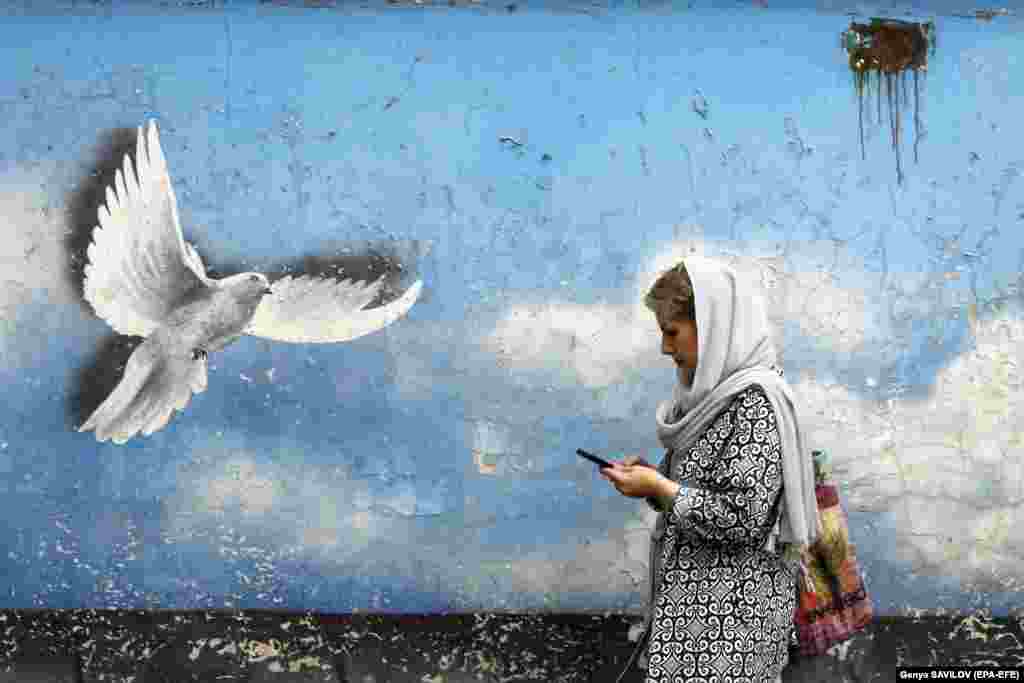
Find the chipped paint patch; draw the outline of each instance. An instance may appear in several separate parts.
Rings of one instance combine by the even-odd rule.
[[[248,658],[250,662],[260,662],[271,657],[278,657],[282,655],[280,648],[281,642],[276,640],[264,641],[247,641],[239,642],[239,648]]]
[[[955,629],[947,636],[951,640],[957,637],[965,636],[970,640],[976,639],[986,643],[994,636],[991,632],[1006,628],[1006,626],[1001,624],[996,623],[988,616],[984,614],[976,614],[974,615],[969,615],[960,620]]]

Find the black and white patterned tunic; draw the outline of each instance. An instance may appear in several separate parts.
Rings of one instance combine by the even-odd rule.
[[[795,569],[783,562],[781,547],[772,553],[763,548],[778,518],[783,482],[780,438],[770,402],[760,385],[753,385],[739,393],[697,440],[689,452],[673,454],[671,479],[684,486],[674,499],[661,544],[661,572],[657,582],[647,654],[647,683],[774,683],[788,662],[788,647],[792,636],[796,596]],[[658,468],[667,477],[667,456]],[[657,501],[647,500],[655,508]]]

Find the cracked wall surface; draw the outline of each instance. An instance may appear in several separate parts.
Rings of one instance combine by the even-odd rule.
[[[334,611],[643,610],[650,511],[616,494],[573,450],[659,457],[652,413],[676,377],[658,352],[658,328],[640,298],[659,272],[693,251],[727,258],[762,283],[786,374],[798,396],[809,443],[832,453],[862,566],[879,615],[985,609],[1001,614],[1019,605],[1024,573],[1024,408],[1019,366],[1024,360],[1024,196],[1019,178],[1024,156],[1014,124],[1024,89],[1018,69],[1020,16],[1011,12],[982,23],[947,8],[932,14],[940,38],[921,101],[927,133],[898,186],[885,127],[869,127],[861,159],[852,79],[835,38],[849,20],[840,8],[658,6],[561,8],[479,3],[464,6],[255,4],[68,4],[59,12],[7,4],[0,27],[0,119],[0,215],[3,219],[0,302],[0,607],[257,608]],[[338,259],[349,278],[390,274],[387,300],[421,277],[424,293],[409,315],[379,333],[340,345],[269,344],[249,337],[211,357],[211,386],[163,431],[118,447],[74,430],[116,381],[137,338],[117,337],[81,298],[82,253],[105,185],[134,143],[134,128],[152,117],[158,122],[185,233],[216,276]]]

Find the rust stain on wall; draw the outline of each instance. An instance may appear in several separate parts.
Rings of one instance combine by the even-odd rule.
[[[914,148],[915,164],[918,159],[918,150],[922,129],[920,117],[920,75],[927,73],[927,60],[930,46],[933,55],[935,47],[935,30],[933,22],[916,23],[897,20],[873,18],[867,25],[851,21],[849,29],[842,34],[844,46],[849,55],[849,64],[855,78],[859,107],[860,146],[865,159],[864,135],[865,90],[870,91],[871,73],[876,74],[877,114],[876,124],[882,125],[882,86],[884,80],[892,147],[896,155],[898,183],[902,183],[903,175],[900,153],[901,109],[908,105],[906,74],[913,73],[915,139]]]

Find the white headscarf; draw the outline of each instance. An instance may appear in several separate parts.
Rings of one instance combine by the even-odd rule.
[[[698,350],[698,362],[691,386],[685,386],[685,370],[678,368],[679,382],[674,390],[672,399],[659,405],[656,411],[657,433],[663,445],[676,453],[686,453],[712,422],[742,390],[755,383],[763,387],[772,406],[781,439],[784,501],[780,511],[778,540],[804,549],[817,538],[821,530],[816,499],[812,458],[805,448],[792,391],[787,382],[774,370],[776,355],[761,294],[752,283],[725,264],[705,257],[690,256],[682,259],[694,289]],[[664,531],[665,513],[659,517],[659,531]]]

